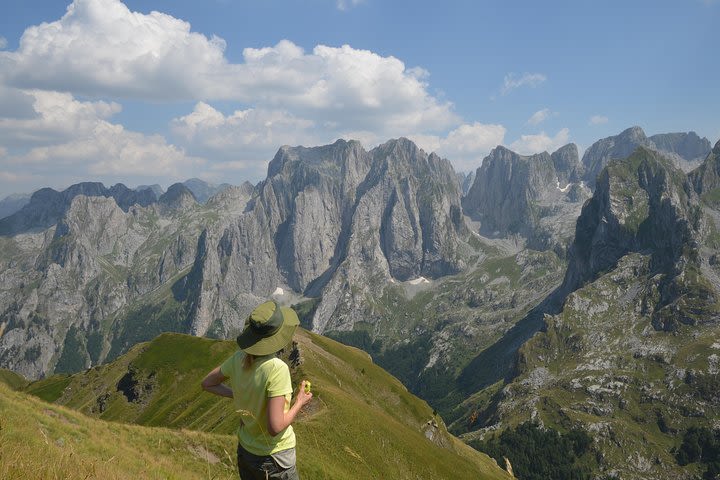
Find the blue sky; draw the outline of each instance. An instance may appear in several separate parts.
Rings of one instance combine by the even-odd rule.
[[[268,162],[281,144],[319,145],[340,137],[360,139],[367,149],[396,136],[405,136],[451,160],[459,171],[475,169],[492,147],[501,143],[522,153],[535,153],[575,141],[583,150],[596,140],[638,124],[649,134],[693,130],[715,143],[720,137],[720,104],[717,24],[720,19],[720,1],[700,0],[608,1],[517,1],[243,0],[173,1],[107,0],[27,0],[4,5],[0,34],[0,197],[49,185],[57,189],[82,180],[165,185],[194,176],[213,182],[263,179]]]

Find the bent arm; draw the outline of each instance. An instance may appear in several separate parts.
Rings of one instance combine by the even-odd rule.
[[[305,393],[305,381],[303,381],[299,389],[295,402],[287,412],[284,411],[285,403],[285,396],[270,397],[268,401],[268,431],[271,436],[275,436],[279,434],[293,422],[296,416],[303,406],[310,401],[313,395],[312,393]]]
[[[221,371],[220,367],[217,367],[205,376],[201,384],[204,390],[223,397],[233,398],[233,393],[231,389],[225,385],[221,384],[228,378]]]

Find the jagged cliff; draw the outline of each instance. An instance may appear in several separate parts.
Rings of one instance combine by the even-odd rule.
[[[474,220],[480,222],[480,232],[487,236],[503,237],[516,234],[528,239],[530,247],[541,250],[553,249],[562,254],[572,240],[572,230],[583,201],[589,197],[589,191],[580,180],[583,168],[579,161],[577,147],[573,144],[568,144],[551,155],[546,152],[528,157],[519,155],[503,147],[497,147],[484,160],[482,166],[478,168],[473,185],[463,199],[463,211]]]

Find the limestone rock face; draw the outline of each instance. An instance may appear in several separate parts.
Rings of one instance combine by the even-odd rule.
[[[572,183],[578,183],[581,179],[583,171],[580,161],[577,147],[573,142],[562,147],[553,153],[551,157],[558,181],[563,186]]]
[[[647,424],[664,441],[671,441],[688,428],[700,424],[711,428],[720,419],[720,409],[716,393],[707,394],[706,385],[717,378],[720,343],[719,270],[717,259],[717,205],[699,198],[696,189],[705,194],[713,191],[715,160],[712,153],[698,170],[688,177],[667,155],[642,145],[626,158],[609,162],[598,176],[593,197],[582,207],[563,285],[546,299],[559,301],[557,310],[544,314],[541,327],[518,348],[512,372],[488,406],[473,412],[474,402],[468,400],[465,407],[475,416],[462,418],[458,425],[470,418],[484,418],[474,436],[500,428],[510,419],[517,421],[540,419],[548,429],[570,424],[591,434],[596,448],[599,475],[610,471],[617,477],[671,479],[688,477],[688,471],[679,465],[673,453],[647,444]],[[513,337],[510,333],[488,349],[500,353]],[[627,461],[626,452],[636,452],[632,461]]]
[[[573,144],[569,144],[550,155],[546,152],[531,156],[522,156],[503,147],[496,147],[478,169],[474,184],[463,201],[464,212],[473,219],[480,222],[480,231],[483,235],[502,237],[515,234],[523,236],[536,248],[563,251],[571,242],[575,219],[579,213],[582,202],[589,197],[589,190],[581,183],[582,167],[579,161],[577,147]]]
[[[702,164],[696,169],[689,173],[689,178],[698,194],[708,194],[720,186],[720,141],[718,141],[713,149],[707,156]]]
[[[467,195],[475,180],[476,170],[469,171],[466,175],[462,175],[461,183],[462,187],[462,194],[463,196]]]
[[[609,137],[599,140],[589,147],[583,156],[582,163],[585,169],[585,181],[594,187],[597,176],[607,164],[610,160],[627,158],[638,146],[644,146],[650,148],[655,146],[647,137],[641,127],[635,126],[625,130],[616,136]]]
[[[199,240],[198,255],[191,275],[199,287],[192,292],[193,333],[203,334],[217,318],[221,323],[221,332],[239,328],[256,301],[267,298],[280,286],[302,292],[331,268],[331,261],[336,254],[341,231],[354,204],[358,186],[370,169],[370,157],[358,142],[341,140],[332,145],[312,148],[296,147],[282,147],[269,165],[267,179],[257,186],[243,213],[234,222],[219,229],[205,231]],[[229,299],[238,296],[247,301],[229,303]]]
[[[353,210],[348,227],[343,235],[345,246],[342,256],[330,280],[322,289],[322,300],[315,313],[312,326],[315,331],[350,330],[357,321],[372,322],[374,318],[371,306],[389,280],[409,280],[419,276],[435,278],[457,272],[464,267],[461,238],[468,232],[461,215],[459,183],[450,163],[433,154],[428,155],[407,139],[397,139],[371,150],[372,167],[360,188],[362,194]]]
[[[164,212],[170,212],[176,210],[184,210],[188,208],[192,208],[197,202],[196,198],[190,189],[181,183],[177,183],[170,186],[166,192],[157,200]]]

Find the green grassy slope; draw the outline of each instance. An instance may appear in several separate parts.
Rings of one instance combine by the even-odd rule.
[[[140,478],[190,479],[235,479],[234,440],[232,436],[161,428],[151,428],[100,421],[61,406],[48,404],[24,393],[14,391],[0,381],[0,478],[31,480],[61,479],[66,480],[95,478],[133,480]]]
[[[511,478],[488,457],[470,448],[448,433],[442,421],[425,402],[410,394],[400,382],[373,363],[367,353],[301,330],[295,335],[302,362],[292,372],[294,384],[305,378],[312,380],[315,397],[296,422],[299,469],[305,479],[379,478],[467,479],[506,479]],[[205,374],[235,351],[235,342],[219,341],[176,334],[164,334],[151,342],[138,345],[112,363],[70,376],[57,376],[29,384],[27,391],[43,398],[103,419],[152,426],[162,426],[211,432],[223,438],[234,431],[238,420],[230,401],[201,391],[199,384]],[[213,452],[220,457],[223,450]]]
[[[28,383],[26,379],[20,375],[16,373],[6,369],[0,369],[0,383],[4,383],[14,390],[20,390],[24,388]]]

